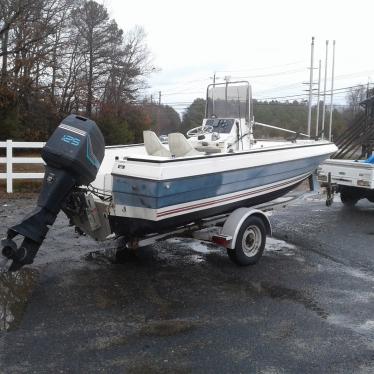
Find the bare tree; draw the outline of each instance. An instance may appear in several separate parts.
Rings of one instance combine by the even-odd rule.
[[[140,93],[147,87],[146,78],[150,73],[156,70],[152,63],[149,50],[145,42],[146,35],[142,27],[137,26],[125,34],[122,47],[114,57],[103,95],[103,102],[111,104],[118,108],[121,103],[130,103],[137,99]]]
[[[85,72],[87,89],[86,106],[86,112],[88,116],[91,116],[94,99],[98,97],[94,95],[94,90],[97,89],[99,93],[103,86],[103,82],[108,74],[110,69],[110,64],[112,60],[112,55],[116,53],[116,49],[121,45],[122,39],[122,30],[119,29],[115,21],[110,19],[107,11],[104,6],[93,1],[87,1],[80,7],[74,10],[72,15],[73,23],[77,32],[77,36],[80,40],[80,47],[86,61]]]
[[[346,98],[351,111],[352,111],[354,117],[357,114],[360,109],[360,102],[364,100],[366,97],[366,85],[362,85],[351,89],[349,93],[347,94]]]
[[[2,82],[9,71],[17,78],[20,76],[35,79],[39,84],[39,81],[42,65],[47,66],[53,46],[54,36],[61,22],[61,16],[65,14],[70,0],[21,0],[15,1],[5,0],[0,9],[7,21],[4,21],[0,33],[2,32],[2,46],[1,50],[2,62]],[[8,5],[5,1],[9,1]]]
[[[114,128],[116,123],[127,123],[127,118],[131,118],[133,125],[141,128],[149,125],[149,116],[137,106],[131,109],[131,105],[138,101],[140,93],[147,87],[146,77],[154,70],[146,43],[144,29],[136,27],[125,34],[109,16],[104,6],[92,0],[0,0],[0,123],[14,123],[18,133],[33,139],[44,139],[52,131],[57,119],[70,112],[84,112],[89,116],[96,116]],[[129,123],[127,134],[134,134]]]
[[[20,0],[16,1],[8,0],[2,0],[0,3],[0,33],[1,45],[0,56],[2,57],[1,80],[2,84],[6,82],[8,62],[8,55],[13,52],[9,52],[9,35],[13,27],[26,12],[31,5],[31,1],[27,0]]]

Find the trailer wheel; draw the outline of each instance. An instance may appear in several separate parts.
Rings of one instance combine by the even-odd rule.
[[[239,231],[234,249],[227,249],[228,256],[235,264],[242,266],[252,265],[258,262],[263,253],[266,241],[266,228],[262,219],[256,216],[249,216],[243,223]]]
[[[353,192],[348,189],[342,189],[340,193],[341,202],[347,207],[352,207],[357,203],[359,199]]]
[[[371,203],[374,203],[374,190],[371,190],[367,192],[366,197]]]

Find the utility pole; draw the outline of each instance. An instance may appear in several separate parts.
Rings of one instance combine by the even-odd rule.
[[[319,119],[320,101],[320,92],[321,74],[321,60],[319,60],[319,69],[318,85],[317,98],[317,102],[316,119],[316,136],[318,136],[319,126]]]
[[[311,130],[311,121],[312,101],[312,95],[313,75],[313,70],[314,50],[314,37],[312,37],[311,48],[311,54],[310,73],[309,92],[309,100],[308,115],[307,132],[308,136],[310,136]]]
[[[214,95],[215,91],[216,73],[217,72],[214,72],[213,77],[213,82],[212,99],[212,114],[215,114],[215,99]]]
[[[216,71],[214,71],[213,77],[210,77],[210,79],[213,79],[213,86],[211,98],[212,100],[212,113],[210,114],[215,114],[215,89],[216,79],[219,79],[219,77],[216,77]],[[208,101],[207,99],[206,106],[206,115],[208,112]]]
[[[159,135],[160,125],[159,127],[160,123],[160,115],[161,99],[161,91],[158,91],[158,99],[157,116],[157,132]]]
[[[324,128],[325,121],[326,105],[326,96],[327,78],[328,58],[328,46],[329,42],[330,41],[326,40],[325,59],[325,69],[324,84],[323,103],[322,123],[321,127],[322,135],[322,139],[326,138],[325,137]]]
[[[329,130],[329,141],[331,141],[332,131],[332,124],[333,106],[333,100],[334,82],[334,78],[335,60],[335,39],[333,42],[333,51],[332,70],[332,74],[331,89],[330,108]]]
[[[228,91],[228,85],[231,77],[229,76],[225,76],[224,79],[226,83],[225,88],[225,116],[227,116],[227,106],[228,98],[228,94],[227,89]]]

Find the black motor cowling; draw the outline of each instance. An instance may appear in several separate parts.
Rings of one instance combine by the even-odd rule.
[[[103,136],[100,130],[94,121],[88,119],[80,116],[70,115],[62,121],[62,122],[56,129],[42,150],[42,157],[48,166],[65,170],[70,173],[75,178],[78,185],[86,185],[93,181],[96,177],[97,172],[104,156],[105,144]]]
[[[104,156],[105,146],[103,135],[94,121],[80,116],[70,115],[58,126],[42,150],[42,157],[46,164],[42,189],[37,202],[37,207],[18,224],[10,228],[7,233],[7,238],[2,240],[2,254],[7,258],[13,261],[9,269],[11,271],[17,270],[26,264],[31,264],[51,225],[53,224],[64,202],[75,187],[89,184],[95,179]],[[12,239],[18,234],[22,235],[24,239],[19,249]]]

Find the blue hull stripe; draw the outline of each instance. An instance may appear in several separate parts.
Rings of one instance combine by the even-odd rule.
[[[278,182],[286,179],[293,178],[306,173],[311,172],[326,158],[324,155],[311,158],[272,164],[263,166],[206,175],[197,176],[160,181],[141,179],[132,177],[113,175],[113,196],[115,204],[156,209],[179,204],[223,195]]]

